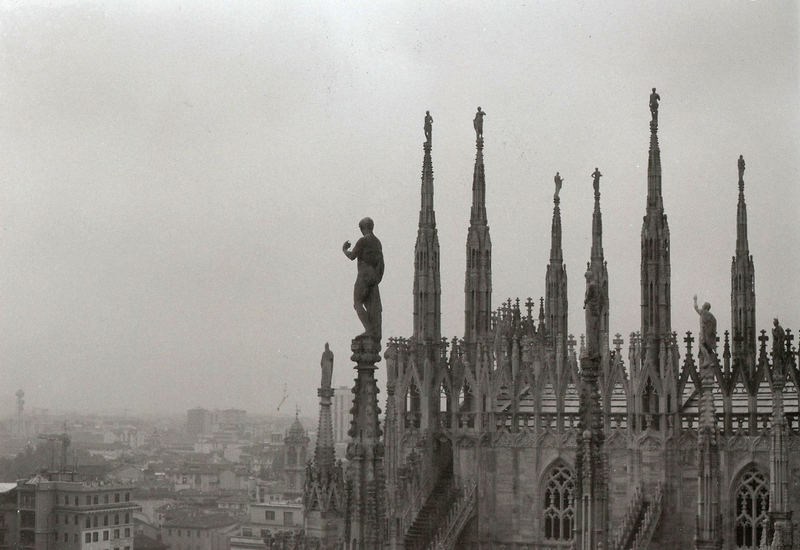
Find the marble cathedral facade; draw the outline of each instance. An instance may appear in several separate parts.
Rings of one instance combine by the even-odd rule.
[[[608,273],[603,251],[599,175],[595,183],[592,244],[586,273],[599,291],[598,351],[591,354],[572,334],[585,331],[583,319],[568,324],[567,273],[563,260],[560,198],[554,195],[550,257],[545,274],[545,296],[538,301],[516,299],[492,308],[492,250],[486,206],[483,136],[478,134],[466,248],[464,338],[442,339],[439,248],[434,209],[434,186],[431,138],[424,143],[420,211],[414,263],[413,298],[413,333],[410,338],[388,338],[384,353],[387,382],[386,410],[379,429],[382,492],[377,539],[366,545],[347,535],[351,519],[366,512],[352,508],[347,495],[357,490],[328,452],[317,450],[321,473],[309,473],[306,491],[307,515],[333,518],[321,547],[415,549],[431,548],[559,550],[788,549],[800,546],[800,434],[798,408],[800,377],[791,330],[756,331],[754,265],[748,248],[743,159],[739,160],[737,241],[731,269],[731,330],[720,333],[719,353],[701,365],[691,331],[678,335],[671,326],[670,235],[663,201],[657,103],[652,92],[647,179],[647,199],[641,234],[641,323],[626,339],[609,333]],[[328,422],[328,389],[321,389],[321,427]]]

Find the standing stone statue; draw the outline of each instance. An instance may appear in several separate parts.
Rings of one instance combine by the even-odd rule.
[[[738,169],[739,179],[742,180],[745,169],[745,162],[742,155],[741,154],[738,160]]]
[[[426,142],[431,143],[432,139],[432,127],[433,119],[428,110],[426,112],[424,123],[424,131]]]
[[[703,304],[702,309],[698,307],[697,297],[695,294],[694,299],[694,308],[700,318],[700,326],[698,346],[700,357],[701,366],[705,364],[714,364],[716,347],[717,342],[716,333],[716,318],[710,311],[711,306],[707,301]]]
[[[593,179],[593,183],[594,191],[595,194],[599,194],[599,191],[600,179],[602,175],[597,167],[596,167],[594,171],[591,175]]]
[[[564,180],[562,179],[558,171],[554,177],[555,188],[554,197],[554,202],[559,202],[559,196]]]
[[[373,336],[380,341],[381,335],[381,324],[382,308],[379,290],[378,286],[382,279],[384,271],[384,262],[381,242],[373,233],[374,223],[371,218],[365,217],[358,224],[363,236],[357,242],[351,252],[349,240],[344,242],[342,249],[344,254],[351,260],[357,259],[357,276],[354,287],[354,308],[365,330],[362,336]]]
[[[483,135],[483,118],[486,113],[482,111],[480,106],[478,106],[477,111],[475,117],[473,121],[473,125],[476,133],[476,138],[480,139]]]
[[[326,341],[325,345],[325,349],[322,355],[320,364],[321,368],[321,389],[331,389],[332,375],[334,356],[333,352],[329,349],[329,345]]]
[[[657,122],[658,118],[658,112],[660,97],[656,92],[656,88],[652,88],[652,92],[650,96],[649,105],[653,121]]]
[[[778,319],[774,317],[773,324],[774,326],[772,330],[772,352],[773,362],[782,359],[785,351],[785,331],[781,326]]]
[[[602,311],[602,298],[599,285],[595,275],[591,269],[587,269],[585,274],[586,286],[584,304],[586,328],[586,353],[589,358],[597,357],[600,352],[600,326]]]

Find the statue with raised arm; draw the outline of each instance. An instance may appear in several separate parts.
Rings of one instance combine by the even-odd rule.
[[[424,131],[426,142],[430,144],[432,140],[432,127],[433,119],[429,111],[426,111],[424,122]]]
[[[595,275],[591,269],[587,269],[585,273],[586,284],[584,304],[586,328],[586,354],[590,359],[600,354],[600,326],[602,311],[602,298],[599,285]]]
[[[332,381],[332,374],[334,358],[334,353],[330,350],[328,342],[325,342],[325,349],[322,355],[320,364],[321,368],[321,389],[330,389]]]
[[[555,188],[554,197],[554,202],[559,202],[559,194],[561,190],[564,180],[560,176],[558,171],[554,177]]]
[[[357,260],[357,276],[354,286],[354,308],[365,330],[362,336],[372,336],[379,340],[381,336],[382,308],[379,290],[378,286],[382,279],[384,271],[384,262],[381,241],[373,234],[374,224],[372,218],[366,217],[359,222],[359,228],[363,235],[356,243],[352,250],[350,250],[351,243],[346,240],[342,247],[343,253],[351,260]]]
[[[772,352],[773,362],[774,362],[783,358],[785,350],[785,331],[781,326],[777,318],[773,319],[772,340]]]
[[[597,167],[596,167],[594,171],[591,175],[593,179],[593,183],[594,191],[595,195],[599,194],[599,191],[600,179],[602,175]]]
[[[738,167],[739,181],[743,180],[743,176],[745,169],[745,162],[742,155],[741,154],[738,160]]]
[[[705,364],[713,364],[715,360],[715,354],[717,341],[716,332],[716,318],[710,311],[711,306],[707,301],[703,304],[702,309],[698,307],[697,295],[694,295],[694,308],[700,318],[700,327],[698,344],[701,366]]]
[[[650,96],[649,105],[651,113],[652,119],[653,121],[657,122],[658,118],[658,112],[660,97],[658,93],[656,93],[656,88],[652,88],[652,92]]]
[[[483,136],[483,118],[486,113],[482,111],[480,106],[478,106],[476,114],[473,121],[473,125],[476,133],[476,138],[481,139]]]

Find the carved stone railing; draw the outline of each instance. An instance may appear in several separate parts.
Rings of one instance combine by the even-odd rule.
[[[646,550],[649,546],[651,539],[660,519],[662,511],[663,493],[663,486],[660,482],[656,487],[654,495],[645,512],[643,520],[630,548],[630,550]]]
[[[644,497],[641,486],[637,486],[634,490],[632,497],[628,504],[625,515],[617,530],[612,537],[610,545],[610,550],[625,550],[625,546],[631,539],[637,526],[642,510],[645,505]]]
[[[431,550],[451,550],[456,548],[456,544],[461,533],[474,512],[477,492],[477,486],[474,480],[469,480],[461,490],[459,495],[452,505],[442,525],[436,533],[427,549]]]

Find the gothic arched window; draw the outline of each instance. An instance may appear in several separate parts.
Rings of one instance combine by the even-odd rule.
[[[574,509],[574,500],[575,486],[572,471],[566,466],[561,464],[552,467],[545,482],[544,499],[543,503],[544,513],[544,531],[545,539],[562,541],[571,540],[573,535]]]
[[[735,503],[735,533],[737,550],[757,550],[762,537],[769,506],[769,492],[768,481],[766,475],[751,465],[741,476],[736,490]]]

